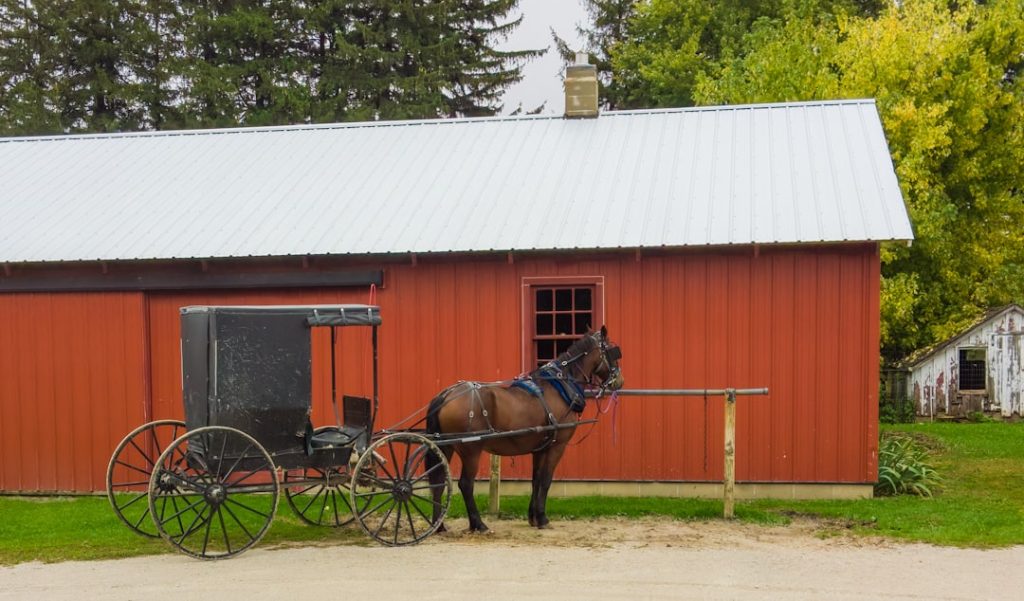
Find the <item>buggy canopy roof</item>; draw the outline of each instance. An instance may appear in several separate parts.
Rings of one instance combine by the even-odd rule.
[[[346,304],[344,305],[278,305],[256,306],[187,306],[180,309],[182,314],[197,313],[229,313],[235,315],[283,314],[292,314],[305,317],[307,324],[312,327],[323,326],[377,326],[382,324],[379,307],[374,305]]]

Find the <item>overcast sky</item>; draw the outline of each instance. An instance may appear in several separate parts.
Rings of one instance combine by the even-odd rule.
[[[575,48],[583,46],[576,32],[576,25],[585,21],[586,13],[579,0],[520,0],[519,9],[524,17],[521,25],[507,41],[499,46],[503,49],[549,49],[545,55],[528,63],[524,70],[524,79],[506,92],[504,99],[504,112],[509,113],[521,104],[525,110],[532,110],[547,100],[543,114],[561,114],[564,110],[564,101],[561,78],[562,63],[556,52],[550,32],[552,28]]]

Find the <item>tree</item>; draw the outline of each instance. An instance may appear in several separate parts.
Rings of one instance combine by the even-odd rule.
[[[693,58],[692,31],[679,31],[680,50],[671,53],[669,41],[658,41],[656,54],[645,50],[655,63],[633,74],[633,97],[654,105],[690,100],[704,104],[875,97],[917,237],[912,246],[884,246],[882,299],[883,355],[891,360],[951,334],[990,306],[1024,301],[1024,133],[1024,82],[1019,75],[1024,58],[1024,0],[995,0],[984,5],[969,3],[952,5],[940,0],[907,0],[873,17],[801,9],[758,20],[734,47],[713,61]],[[621,66],[631,62],[613,55],[613,62]],[[623,51],[641,53],[640,42]],[[677,78],[677,69],[688,70]]]
[[[817,19],[843,14],[856,15],[874,15],[886,0],[722,0],[715,2],[700,0],[652,0],[639,6],[627,25],[629,37],[613,47],[612,53],[613,79],[617,80],[619,102],[625,107],[662,106],[689,106],[695,104],[694,89],[699,78],[712,72],[720,61],[744,56],[751,41],[747,34],[759,23],[786,21],[798,17]]]
[[[36,6],[24,0],[0,0],[0,131],[15,134],[33,134],[58,133],[62,130],[60,120],[51,93],[55,70],[55,59],[50,42],[52,33],[40,23]]]
[[[448,0],[395,2],[391,0],[332,0],[315,6],[313,22],[317,32],[314,65],[318,105],[314,120],[357,120],[490,115],[500,110],[500,95],[511,85],[520,80],[522,63],[540,53],[532,50],[506,52],[497,50],[494,46],[520,25],[521,18],[505,22],[505,18],[518,4],[518,0]]]
[[[557,50],[567,64],[573,63],[576,51],[585,50],[592,58],[598,74],[600,103],[606,110],[614,110],[627,107],[622,98],[623,94],[622,86],[618,80],[612,76],[613,69],[610,58],[613,49],[627,40],[629,23],[636,11],[638,0],[582,0],[588,15],[589,23],[577,27],[578,34],[583,38],[586,46],[582,49],[571,48],[567,42],[552,31]]]
[[[303,121],[309,111],[309,87],[304,78],[304,61],[302,31],[304,4],[287,0],[180,0],[180,15],[172,26],[181,34],[183,53],[174,70],[183,80],[183,112],[188,126],[213,127],[294,123]]]

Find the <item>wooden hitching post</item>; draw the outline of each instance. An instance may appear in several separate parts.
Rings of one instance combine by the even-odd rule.
[[[734,389],[727,389],[725,397],[725,421],[724,444],[724,518],[734,518],[735,470],[735,440],[736,394]]]
[[[490,476],[489,487],[489,502],[488,513],[493,516],[498,516],[500,505],[500,471],[501,463],[500,456],[491,454]]]

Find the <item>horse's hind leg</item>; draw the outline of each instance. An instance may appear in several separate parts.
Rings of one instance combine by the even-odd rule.
[[[441,514],[442,502],[442,494],[445,487],[445,471],[439,467],[440,463],[435,460],[433,454],[427,454],[425,469],[429,472],[428,480],[432,489],[433,507],[432,523],[436,523],[442,518]],[[449,446],[444,446],[440,448],[445,455],[445,459],[450,463],[453,452],[453,448]],[[436,531],[438,533],[447,532],[443,521],[438,527]]]
[[[469,520],[469,531],[474,532],[487,532],[488,528],[482,521],[474,496],[474,485],[482,451],[478,448],[467,449],[463,448],[459,453],[462,463],[462,468],[459,480],[459,486],[467,512]]]

